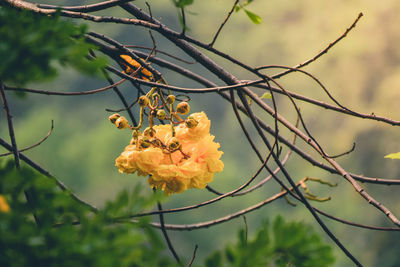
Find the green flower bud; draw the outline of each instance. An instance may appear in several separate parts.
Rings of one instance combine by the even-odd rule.
[[[147,148],[151,146],[151,142],[149,140],[146,136],[140,136],[138,139],[138,143],[140,148]]]
[[[139,102],[140,107],[144,107],[148,106],[148,105],[150,102],[149,98],[147,96],[143,95],[144,96],[139,97],[138,104]]]
[[[181,147],[180,141],[176,137],[172,137],[168,140],[167,145],[167,147],[170,152],[173,152],[177,150]]]
[[[118,129],[124,129],[129,127],[129,125],[128,120],[124,117],[122,116],[117,119],[116,118],[115,125]]]
[[[173,95],[168,95],[166,99],[166,102],[169,104],[173,104],[175,101],[175,96]]]
[[[193,128],[197,126],[198,125],[198,121],[196,120],[191,116],[189,116],[185,121],[185,126],[186,124],[187,128]]]
[[[108,118],[111,123],[114,124],[115,124],[116,120],[121,116],[117,113],[116,113],[114,114],[113,114]]]
[[[188,103],[184,101],[180,103],[177,106],[176,110],[179,114],[184,115],[185,115],[190,112],[190,107]]]
[[[167,115],[167,114],[163,109],[159,109],[161,110],[158,110],[156,116],[159,120],[163,120],[166,119]]]

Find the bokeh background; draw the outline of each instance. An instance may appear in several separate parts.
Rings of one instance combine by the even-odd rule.
[[[365,15],[353,31],[325,55],[306,68],[323,82],[334,96],[344,105],[362,113],[373,113],[399,120],[398,107],[400,92],[400,1],[388,0],[383,4],[373,0],[301,1],[277,0],[264,1],[258,0],[249,5],[248,9],[259,15],[263,20],[260,25],[253,24],[243,12],[234,13],[215,44],[216,48],[252,66],[271,64],[293,66],[310,58],[338,37],[354,20],[361,11]],[[45,135],[54,119],[55,128],[49,139],[39,147],[25,153],[61,180],[84,199],[98,206],[113,198],[120,190],[133,187],[137,183],[147,184],[146,178],[118,173],[113,162],[130,140],[130,131],[119,131],[108,122],[106,108],[122,108],[118,98],[111,90],[100,94],[75,97],[48,96],[31,94],[22,99],[10,95],[10,105],[16,127],[16,135],[19,147],[29,146]],[[356,147],[354,152],[337,160],[349,171],[367,176],[397,179],[400,173],[400,161],[384,159],[384,155],[400,151],[399,129],[382,123],[350,117],[298,102],[309,128],[328,152],[334,154],[348,150],[355,141]],[[212,122],[211,130],[224,153],[225,171],[214,176],[211,187],[225,192],[243,184],[258,168],[260,163],[246,142],[229,103],[214,94],[192,95],[191,111],[206,111]],[[319,185],[310,185],[311,191],[321,197],[332,196],[332,201],[312,204],[336,216],[361,223],[380,226],[392,226],[385,216],[371,206],[342,178],[317,169],[294,154],[288,162],[287,166],[294,178],[299,180],[305,176],[317,177],[338,184],[334,189]],[[360,229],[323,219],[344,244],[366,266],[400,266],[400,234],[396,232],[382,232]],[[237,228],[244,227],[244,221],[240,218],[224,224],[205,229],[188,232],[172,232],[171,238],[179,254],[188,261],[196,244],[200,245],[197,256],[199,261],[215,249],[235,240]],[[243,197],[226,199],[210,206],[183,213],[166,215],[166,223],[194,223],[216,218],[244,208],[267,198],[281,189],[271,180],[263,188]],[[196,1],[186,10],[188,34],[206,43],[210,42],[218,26],[222,22],[234,1],[230,0]],[[263,220],[282,214],[285,218],[307,222],[320,229],[303,205],[292,207],[283,200],[279,200],[246,216],[250,235]],[[107,85],[105,81],[86,77],[74,71],[60,68],[60,75],[56,80],[43,84],[30,84],[31,88],[59,91],[84,91]],[[152,46],[148,30],[133,26],[85,22],[91,30],[104,34],[126,44]],[[279,81],[289,90],[327,102],[330,102],[314,82],[298,74],[292,74]],[[365,185],[368,191],[396,214],[400,214],[400,201],[399,186]],[[149,1],[154,17],[176,30],[180,29],[177,11],[170,0]],[[163,207],[168,208],[193,204],[214,197],[207,190],[192,190],[170,197]],[[195,88],[201,86],[167,70],[158,67],[170,84]],[[189,60],[180,50],[156,33],[153,33],[159,49]],[[197,64],[187,65],[158,53],[158,56],[184,66],[221,85],[216,77]],[[255,78],[226,61],[210,55],[216,61],[242,80]],[[278,97],[278,110],[294,123],[296,116],[290,103],[283,97]],[[127,84],[120,87],[130,103],[136,98],[136,90]],[[337,259],[336,266],[353,266],[339,249],[335,249]],[[120,9],[114,8],[96,14],[130,17]],[[39,1],[48,4],[88,4],[96,1],[50,1]],[[7,137],[6,120],[1,115],[0,134]],[[133,3],[147,9],[144,1],[138,0]],[[296,144],[312,153],[299,139]],[[264,113],[263,118],[269,123],[274,122]],[[290,133],[282,129],[283,134],[290,138]],[[334,244],[320,231],[328,243]],[[267,175],[263,172],[259,179]]]

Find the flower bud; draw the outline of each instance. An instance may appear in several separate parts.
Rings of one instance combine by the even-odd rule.
[[[115,126],[119,129],[124,129],[129,127],[129,124],[126,118],[122,116],[118,118],[115,122]]]
[[[166,102],[169,104],[173,104],[175,101],[175,96],[173,95],[168,95],[166,99]]]
[[[190,107],[188,103],[184,101],[178,104],[176,109],[178,113],[182,115],[186,115],[190,110]]]
[[[173,137],[172,137],[168,140],[167,145],[167,147],[170,152],[173,152],[177,150],[181,147],[181,145],[178,139],[179,138]]]
[[[147,96],[143,95],[144,96],[139,97],[138,104],[139,102],[140,107],[144,107],[148,106],[148,105],[150,102],[149,98]]]
[[[157,111],[156,117],[160,120],[162,120],[166,119],[167,115],[165,111],[162,109],[161,109]]]
[[[132,138],[133,138],[137,139],[138,137],[139,135],[140,137],[140,131],[136,130],[135,129],[132,133]]]
[[[109,119],[109,121],[113,124],[115,124],[116,120],[121,116],[117,113],[110,115],[108,119]]]
[[[141,149],[142,148],[147,148],[151,146],[151,144],[149,140],[146,136],[140,136],[138,139],[138,143]]]
[[[151,139],[151,144],[152,142],[153,146],[161,148],[165,147],[164,146],[161,141],[162,140],[157,139],[153,139],[152,141]]]
[[[154,137],[156,133],[156,132],[153,128],[147,127],[144,131],[144,133],[143,131],[144,136],[149,137]]]
[[[185,121],[185,126],[186,124],[187,128],[193,128],[197,126],[198,125],[198,121],[196,120],[191,116],[189,116]]]

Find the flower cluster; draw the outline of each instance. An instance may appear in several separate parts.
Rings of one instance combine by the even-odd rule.
[[[212,181],[215,172],[222,172],[224,165],[220,158],[223,153],[217,149],[221,146],[214,141],[214,136],[209,134],[210,126],[210,121],[204,112],[194,113],[190,116],[188,121],[192,120],[197,122],[196,127],[188,127],[188,123],[178,125],[175,129],[175,137],[172,137],[170,125],[157,125],[153,126],[154,134],[150,136],[148,128],[145,130],[145,134],[133,139],[118,158],[116,160],[116,165],[121,173],[137,173],[144,176],[150,175],[148,181],[151,187],[163,189],[166,194],[180,193],[190,188],[204,188],[208,183]]]
[[[213,180],[214,173],[223,171],[224,164],[220,159],[223,152],[218,150],[220,145],[214,141],[214,136],[210,134],[210,121],[204,112],[194,113],[184,119],[180,116],[189,114],[190,106],[187,100],[181,100],[175,107],[176,97],[171,94],[166,96],[161,88],[153,87],[149,92],[136,99],[140,109],[140,122],[135,126],[131,126],[126,118],[116,113],[110,116],[109,120],[119,129],[132,129],[132,138],[130,143],[116,160],[116,165],[121,173],[136,173],[141,176],[149,176],[148,181],[151,187],[163,190],[168,195],[175,193],[181,193],[190,188],[203,188]],[[120,56],[126,62],[122,64],[125,73],[147,80],[153,77],[151,72],[127,55]],[[142,132],[140,131],[143,125],[145,114],[148,118],[149,126]],[[161,121],[163,125],[154,125],[155,118]],[[162,77],[157,83],[166,83]],[[127,62],[135,68],[128,66]]]

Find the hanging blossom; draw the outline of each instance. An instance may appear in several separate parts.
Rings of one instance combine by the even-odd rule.
[[[190,115],[185,119],[180,116],[189,114],[190,109],[189,100],[179,100],[179,103],[175,103],[177,99],[173,94],[166,95],[160,87],[154,86],[146,93],[138,98],[137,103],[140,108],[140,122],[135,126],[130,125],[126,118],[116,113],[109,117],[110,122],[120,129],[132,129],[132,138],[130,143],[116,160],[116,165],[121,173],[135,173],[141,176],[149,176],[148,181],[151,187],[163,190],[168,195],[175,193],[181,193],[190,188],[203,188],[213,180],[214,173],[223,171],[224,164],[220,159],[224,152],[218,150],[220,145],[214,141],[214,136],[210,134],[210,121],[204,112],[194,113]],[[120,55],[120,65],[126,74],[140,79],[162,84],[166,84],[165,79],[154,71],[147,63],[143,65],[132,58],[128,55]],[[147,115],[149,126],[142,132],[145,114]],[[163,125],[154,125],[155,118],[165,123],[170,123]]]
[[[220,158],[224,152],[218,150],[220,146],[219,143],[214,142],[214,136],[209,133],[210,129],[210,121],[204,112],[190,114],[185,123],[180,124],[171,131],[171,125],[154,125],[151,130],[152,136],[140,139],[141,136],[133,138],[131,142],[116,160],[116,165],[121,173],[136,173],[141,176],[149,176],[148,181],[152,188],[158,188],[162,190],[168,195],[175,193],[181,193],[190,188],[203,188],[213,180],[214,173],[223,171],[224,165]],[[177,144],[178,149],[173,152],[167,149]],[[145,131],[144,136],[150,132],[148,127]]]

